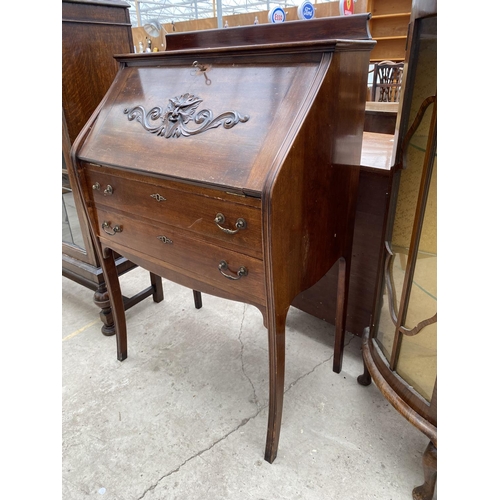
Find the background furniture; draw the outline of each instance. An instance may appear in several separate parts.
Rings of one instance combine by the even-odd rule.
[[[399,412],[428,437],[430,441],[423,458],[425,484],[414,489],[412,498],[430,500],[433,496],[437,474],[437,209],[437,8],[436,1],[414,0],[410,28],[403,83],[403,97],[396,127],[396,145],[383,249],[378,274],[378,291],[373,312],[373,320],[363,337],[363,355],[366,372],[357,380],[365,386],[372,378],[381,391]]]
[[[384,232],[383,232],[390,180],[391,159],[394,145],[394,135],[368,131],[364,130],[363,136],[359,182],[355,213],[350,279],[348,295],[346,326],[347,331],[361,337],[364,330],[370,323],[374,297],[377,289],[377,272]],[[336,311],[335,307],[337,296],[335,285],[337,281],[337,265],[335,265],[321,280],[310,288],[300,293],[293,301],[293,305],[299,309],[332,324],[336,322]]]
[[[373,132],[394,135],[398,110],[398,102],[381,102],[367,101],[365,111],[365,119],[364,130],[367,132]],[[392,151],[390,153],[392,156]]]
[[[191,32],[214,29],[218,28],[218,21],[215,10],[213,17],[206,17],[198,16],[194,19],[173,22],[168,9],[146,15],[148,7],[147,2],[141,2],[140,8],[143,13],[140,24],[132,29],[134,44],[138,49],[141,42],[145,48],[147,39],[151,38],[142,27],[148,21],[147,15],[159,16],[162,24],[167,33]],[[222,13],[223,24],[227,23],[229,27],[253,26],[256,17],[260,25],[269,23],[266,7],[266,2],[256,3],[247,3],[248,12],[235,14],[233,9],[227,3]],[[315,3],[315,18],[340,17],[339,1]],[[297,6],[289,5],[286,8],[286,22],[299,20],[297,12]],[[355,14],[366,13],[366,5],[368,0],[359,0],[354,4]],[[161,43],[158,39],[152,38],[153,48],[161,49]],[[132,17],[135,11],[131,9]],[[267,3],[267,9],[269,9],[269,3]],[[378,0],[387,2],[389,0]],[[195,10],[193,9],[193,18]]]
[[[369,28],[372,36],[377,42],[370,56],[370,61],[377,62],[388,60],[398,62],[404,60],[406,39],[411,10],[411,0],[359,0],[354,3],[354,14],[371,13]],[[167,9],[163,9],[161,13],[157,11],[154,16],[164,16],[161,22],[167,33],[205,30],[217,28],[217,17],[203,18],[172,22]],[[249,4],[249,13],[233,14],[229,7],[223,14],[223,23],[227,22],[229,27],[246,26],[253,26],[256,16],[260,24],[268,24],[268,11],[263,6],[261,11],[253,11],[254,7]],[[339,1],[314,4],[316,18],[335,17],[340,17]],[[145,48],[147,39],[151,38],[145,31],[143,27],[140,25],[132,29],[134,44],[138,49],[141,42]],[[289,4],[286,8],[286,22],[298,20],[297,7]],[[153,48],[161,49],[159,38],[152,38]],[[146,23],[147,3],[141,2],[144,12],[142,23]]]
[[[382,61],[384,62],[375,63],[373,70],[373,79],[371,101],[378,102],[399,102],[403,72],[403,63],[396,63],[392,61]]]
[[[114,334],[113,319],[103,274],[84,213],[83,203],[74,188],[75,182],[71,169],[66,168],[70,162],[70,149],[77,136],[108,90],[118,70],[118,64],[112,56],[116,53],[128,53],[132,51],[132,36],[127,2],[119,0],[63,0],[62,5],[62,199],[63,213],[62,274],[94,291],[94,301],[101,310],[102,332],[106,335]],[[151,286],[126,301],[127,309],[151,294],[156,303],[162,300],[161,280],[157,276],[151,275]],[[116,263],[120,274],[136,267],[133,263],[117,254]]]
[[[372,14],[369,25],[369,27],[372,37],[378,42],[371,55],[371,62],[377,62],[388,60],[397,62],[404,60],[408,26],[410,20],[411,8],[412,4],[411,0],[367,0],[366,11]]]
[[[116,320],[118,360],[127,358],[126,324],[113,251],[166,278],[199,291],[255,305],[262,313],[269,339],[270,397],[265,458],[272,463],[277,453],[283,403],[286,314],[294,297],[317,282],[339,260],[334,372],[341,370],[355,202],[358,182],[369,54],[374,45],[367,32],[367,14],[347,17],[209,31],[171,35],[166,52],[120,56],[121,69],[107,95],[72,150],[72,162],[93,233],[96,238]],[[112,186],[108,197],[98,186]]]

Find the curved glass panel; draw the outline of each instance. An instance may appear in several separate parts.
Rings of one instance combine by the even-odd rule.
[[[407,147],[402,170],[396,173],[394,187],[397,198],[392,206],[389,240],[386,244],[386,261],[384,291],[376,335],[377,343],[391,366],[404,380],[411,387],[427,401],[431,400],[437,374],[437,159],[427,156],[435,153],[435,146],[428,143],[429,137],[433,130],[433,114],[435,103],[426,99],[436,95],[437,81],[437,17],[420,19],[418,30],[418,47],[415,56],[416,66],[412,87],[408,127],[412,126],[424,102],[432,102],[426,109]],[[398,322],[401,322],[401,329],[397,329]]]
[[[397,367],[398,374],[429,402],[431,398],[437,374],[437,325],[436,321],[437,309],[437,248],[436,241],[437,235],[436,218],[437,192],[436,186],[437,172],[437,163],[435,159],[428,195],[425,213],[411,287],[405,323],[404,325],[411,335],[403,335],[401,342]]]
[[[85,249],[82,233],[79,222],[74,198],[68,175],[66,172],[64,157],[63,155],[62,160],[62,240],[65,243]]]

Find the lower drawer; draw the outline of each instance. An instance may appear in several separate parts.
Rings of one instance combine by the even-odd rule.
[[[159,224],[155,222],[146,223],[121,214],[99,208],[97,212],[97,231],[105,247],[108,243],[111,249],[114,242],[147,255],[151,256],[177,268],[183,269],[196,276],[202,281],[219,284],[222,289],[228,291],[237,290],[239,295],[248,294],[262,300],[265,296],[264,284],[265,280],[262,261],[250,256],[222,248],[192,237],[192,234],[177,227]]]

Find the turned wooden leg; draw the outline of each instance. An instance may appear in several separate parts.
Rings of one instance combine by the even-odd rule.
[[[348,274],[347,263],[344,258],[340,258],[338,266],[337,297],[337,301],[335,327],[334,352],[333,365],[333,371],[337,373],[341,373],[344,348],[345,332],[345,325],[347,313],[347,303],[348,283],[347,276]]]
[[[113,253],[104,249],[101,261],[103,272],[107,286],[110,303],[114,319],[116,336],[117,352],[117,359],[121,361],[127,358],[127,337],[124,304],[114,257]]]
[[[275,314],[273,318],[268,318],[269,366],[269,402],[268,427],[265,454],[265,460],[272,464],[277,455],[282,416],[284,392],[285,360],[285,324],[287,311],[281,314]]]
[[[371,384],[371,376],[368,370],[366,363],[363,361],[364,370],[363,374],[358,376],[357,381],[360,385],[367,386]]]
[[[115,334],[115,330],[114,321],[109,298],[108,292],[105,284],[101,283],[98,287],[94,294],[93,298],[94,302],[101,310],[99,315],[103,325],[101,329],[102,334],[106,336],[112,336]]]
[[[422,461],[424,470],[424,484],[413,489],[412,495],[414,500],[432,500],[434,493],[437,476],[437,450],[433,443],[430,441],[423,455]]]
[[[195,307],[196,309],[200,309],[202,306],[202,297],[201,292],[193,290],[194,301]]]
[[[150,273],[150,277],[151,285],[153,289],[153,301],[156,303],[163,301],[164,297],[162,282],[162,278],[159,276],[152,273]]]

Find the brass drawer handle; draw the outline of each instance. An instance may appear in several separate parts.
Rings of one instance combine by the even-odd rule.
[[[247,225],[245,219],[241,218],[238,218],[235,225],[236,229],[232,230],[227,228],[222,227],[220,224],[223,224],[225,221],[225,216],[221,213],[217,213],[215,218],[214,221],[216,224],[224,233],[229,234],[235,234],[241,229],[245,229]]]
[[[106,234],[113,236],[117,233],[122,232],[122,227],[118,225],[114,225],[113,228],[110,222],[104,221],[102,224],[102,228]]]
[[[92,187],[93,190],[95,190],[99,191],[101,186],[100,187],[100,183],[99,182],[95,182]]]
[[[159,235],[161,236],[157,236],[157,240],[158,238],[162,243],[167,244],[173,244],[173,241],[167,237],[163,235]]]
[[[228,267],[228,265],[226,261],[223,260],[219,263],[218,268],[220,273],[225,277],[232,280],[238,280],[242,278],[243,277],[248,275],[248,271],[245,266],[241,266],[235,274],[232,270],[231,272]],[[223,271],[228,269],[229,271],[234,274],[227,274]]]
[[[157,193],[153,193],[155,194],[151,194],[150,197],[151,197],[157,201],[159,202],[163,201],[167,201],[166,200],[164,197]]]

